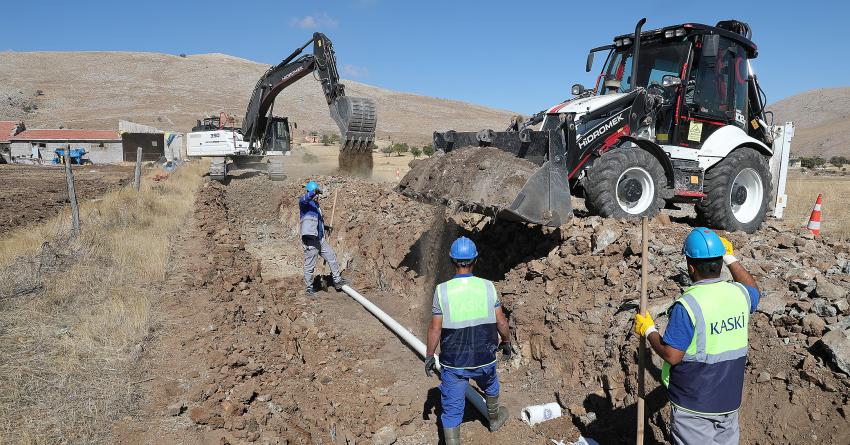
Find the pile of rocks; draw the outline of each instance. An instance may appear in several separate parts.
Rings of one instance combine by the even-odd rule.
[[[443,209],[412,201],[381,186],[346,178],[321,178],[330,195],[339,189],[334,241],[348,275],[354,278],[355,287],[371,295],[393,295],[398,305],[425,315],[434,284],[452,276],[445,255],[453,238],[463,234],[475,240],[481,253],[475,272],[496,282],[520,353],[499,367],[508,392],[521,395],[524,401],[557,398],[583,433],[609,444],[633,435],[633,410],[637,389],[637,338],[629,334],[640,290],[640,225],[636,222],[589,217],[573,219],[558,229],[539,228],[462,213],[446,215]],[[223,198],[222,187],[211,183],[200,195],[198,221],[209,236],[209,262],[196,273],[198,283],[210,289],[221,304],[214,314],[216,322],[198,343],[211,367],[209,373],[198,377],[185,404],[191,421],[245,440],[273,436],[326,440],[330,424],[338,442],[395,436],[399,428],[422,428],[414,400],[396,400],[347,375],[364,364],[345,345],[351,335],[324,323],[326,318],[294,296],[299,277],[269,284],[246,247]],[[769,225],[755,234],[727,233],[744,265],[754,274],[763,294],[758,312],[751,317],[751,349],[745,393],[743,437],[752,442],[810,441],[812,435],[826,435],[840,444],[847,434],[842,427],[850,416],[848,366],[850,251],[847,244]],[[665,311],[689,282],[680,245],[691,228],[663,216],[650,222],[649,307],[663,332]],[[666,395],[653,375],[661,366],[660,359],[653,357],[647,384],[650,433],[657,441],[665,441]],[[302,192],[299,183],[280,186],[280,232],[297,248],[297,196]],[[329,218],[330,199],[323,205]],[[387,418],[395,425],[386,430]]]
[[[500,222],[470,233],[481,247],[485,267],[488,253],[497,257],[491,270],[505,273],[498,284],[523,356],[519,366],[528,365],[532,384],[552,387],[563,404],[594,438],[614,438],[631,431],[632,425],[614,413],[633,405],[636,394],[636,339],[629,332],[640,289],[640,228],[637,222],[588,217],[574,220],[556,230],[536,230]],[[756,234],[725,234],[736,247],[736,253],[758,281],[762,294],[759,312],[752,317],[750,371],[756,384],[777,379],[784,383],[773,391],[747,389],[754,405],[791,398],[790,393],[816,413],[809,426],[788,437],[803,437],[804,433],[849,417],[850,405],[845,395],[850,386],[848,375],[850,324],[847,290],[850,286],[849,245],[815,237],[803,230],[790,232],[769,225]],[[663,216],[650,223],[649,308],[663,332],[666,310],[690,282],[680,247],[691,226],[673,223]],[[663,439],[663,415],[654,420],[656,437]],[[771,429],[760,432],[776,440]],[[663,391],[658,391],[658,405],[663,404]],[[647,392],[658,389],[657,383],[650,383]],[[760,437],[758,431],[749,431],[751,439]],[[660,367],[662,362],[654,356],[655,366]]]

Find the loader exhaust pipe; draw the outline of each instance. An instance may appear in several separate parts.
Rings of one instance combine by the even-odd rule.
[[[640,45],[640,38],[642,26],[646,23],[647,18],[643,18],[638,21],[635,28],[633,48],[632,65],[631,82],[631,86],[630,90],[635,90],[637,87],[637,82],[638,64]]]

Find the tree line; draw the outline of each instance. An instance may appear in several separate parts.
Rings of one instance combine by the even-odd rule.
[[[399,156],[409,152],[415,159],[423,155],[430,157],[434,154],[434,149],[432,144],[428,144],[421,147],[408,145],[407,143],[395,143],[382,148],[381,147],[381,152],[388,156],[394,153]]]
[[[825,167],[827,163],[839,168],[844,166],[850,164],[850,159],[844,156],[833,156],[828,160],[818,156],[811,157],[800,157],[791,161],[799,161],[801,167],[811,169]]]

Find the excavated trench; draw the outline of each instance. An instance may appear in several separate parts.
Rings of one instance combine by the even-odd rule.
[[[474,239],[480,252],[475,274],[496,281],[520,353],[509,362],[499,362],[505,401],[514,416],[506,433],[488,438],[481,423],[466,422],[464,439],[472,443],[539,443],[542,439],[575,440],[579,432],[605,443],[631,443],[634,432],[638,340],[629,334],[634,302],[639,297],[639,225],[630,221],[604,220],[594,217],[574,219],[558,229],[545,229],[463,213],[448,214],[445,208],[411,200],[383,186],[347,177],[318,177],[328,193],[322,208],[329,219],[332,192],[340,193],[335,225],[335,245],[346,275],[353,279],[353,286],[424,339],[435,284],[450,278],[453,270],[446,256],[452,241],[460,234]],[[823,351],[821,337],[850,314],[846,292],[835,291],[850,286],[847,243],[815,239],[806,233],[770,226],[752,236],[729,235],[765,293],[761,310],[752,317],[750,357],[742,413],[743,440],[764,443],[809,440],[816,434],[827,443],[847,443],[848,393],[850,382]],[[262,281],[299,302],[301,252],[297,231],[297,197],[301,192],[301,180],[271,184],[260,177],[230,182],[227,191],[231,222],[240,229],[248,251],[262,263]],[[652,221],[650,247],[650,310],[660,315],[682,289],[681,241],[691,227],[665,221]],[[345,345],[344,337],[373,336],[380,350],[396,340],[349,300],[330,291],[308,305],[316,306],[317,319],[337,320],[353,332],[341,332],[335,340]],[[422,371],[413,353],[397,345],[393,355],[384,355],[374,364],[395,378],[394,388],[405,384],[404,397],[434,402],[433,382],[410,378]],[[668,410],[665,391],[656,383],[661,362],[654,356],[647,379],[649,424],[647,443],[666,442]],[[419,410],[422,420],[407,422],[391,415],[387,423],[399,433],[399,443],[429,443],[435,430],[426,410]],[[556,400],[564,407],[565,417],[531,429],[516,419],[522,407]],[[417,441],[404,442],[402,436],[413,438],[413,429],[429,431]],[[348,425],[348,430],[367,437],[378,432]],[[372,404],[370,396],[349,391],[348,395]],[[834,291],[828,295],[815,292],[815,286]],[[366,366],[362,357],[352,366]],[[662,330],[664,317],[656,318]]]

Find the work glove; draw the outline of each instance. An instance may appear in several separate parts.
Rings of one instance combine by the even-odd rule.
[[[326,226],[328,225],[324,226],[324,232],[328,235],[330,236],[331,235],[333,231],[333,227],[331,226]]]
[[[728,266],[735,262],[739,261],[734,255],[733,245],[729,240],[724,237],[719,237],[726,250],[723,258],[724,263]]]
[[[432,354],[432,356],[427,356],[425,359],[424,364],[426,376],[431,377],[432,375],[432,370],[435,369],[435,365],[436,363],[435,358]]]
[[[634,330],[635,333],[642,336],[647,336],[653,332],[657,332],[657,329],[652,318],[648,312],[644,316],[638,313],[635,317]]]
[[[507,341],[505,341],[500,343],[499,348],[504,356],[506,358],[510,358],[513,352],[513,348],[511,342]]]

